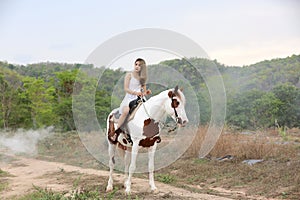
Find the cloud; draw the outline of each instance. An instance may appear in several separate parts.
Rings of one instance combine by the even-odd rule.
[[[274,41],[256,42],[252,41],[251,43],[242,44],[230,47],[223,47],[219,49],[215,49],[209,52],[209,54],[212,59],[216,59],[220,62],[227,65],[238,66],[248,65],[265,60],[276,58],[281,58],[289,56],[296,54],[296,55],[300,54],[300,38],[294,38],[292,39],[288,39],[284,41],[280,41],[272,40]]]

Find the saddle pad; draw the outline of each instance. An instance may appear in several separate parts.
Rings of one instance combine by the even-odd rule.
[[[133,119],[137,111],[142,104],[143,103],[139,103],[135,109],[133,111],[128,118],[127,122]]]

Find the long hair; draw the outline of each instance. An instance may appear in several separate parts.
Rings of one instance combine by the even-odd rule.
[[[137,58],[135,62],[135,63],[139,61],[140,62],[142,63],[140,73],[139,71],[140,83],[143,87],[146,83],[147,79],[147,68],[145,60],[141,58]]]

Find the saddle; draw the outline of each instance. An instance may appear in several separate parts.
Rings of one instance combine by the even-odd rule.
[[[138,109],[142,104],[142,102],[138,102],[137,104],[130,106],[130,109],[128,115],[127,115],[124,123],[127,123],[133,119]],[[113,117],[112,121],[115,123],[118,123],[119,117],[121,116],[121,112],[120,114],[119,109],[117,109],[116,112],[113,113]]]

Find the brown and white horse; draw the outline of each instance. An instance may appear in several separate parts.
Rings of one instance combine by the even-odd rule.
[[[117,126],[114,115],[117,109],[113,110],[109,115],[107,119],[107,133],[106,137],[108,141],[109,162],[110,172],[108,183],[106,190],[110,192],[113,188],[113,176],[112,178],[115,162],[115,153],[117,146],[123,151],[125,168],[125,181],[124,185],[126,194],[130,194],[131,190],[131,179],[136,167],[136,160],[139,148],[142,147],[148,148],[148,159],[149,183],[152,191],[157,189],[154,182],[154,156],[157,145],[160,141],[159,133],[161,129],[160,124],[169,115],[176,121],[178,126],[185,126],[188,122],[184,106],[186,102],[183,92],[176,86],[175,89],[171,89],[164,91],[157,95],[152,97],[141,105],[136,112],[132,120],[127,123],[127,128],[130,134],[133,143],[131,148],[124,146],[118,142],[111,141],[109,136],[114,134],[114,132]]]

